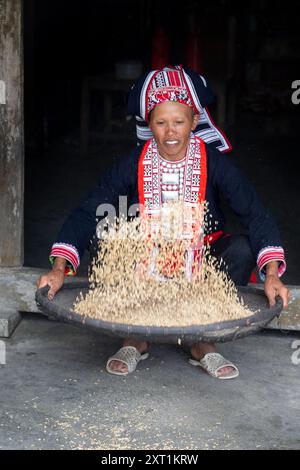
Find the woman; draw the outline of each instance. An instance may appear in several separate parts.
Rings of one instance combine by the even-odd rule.
[[[285,270],[285,258],[276,224],[260,203],[253,188],[230,161],[219,153],[208,148],[203,141],[192,134],[199,121],[198,110],[182,69],[170,67],[153,73],[145,94],[145,119],[149,124],[153,137],[144,146],[142,150],[136,149],[131,157],[122,159],[101,178],[99,185],[92,193],[70,216],[65,223],[52,249],[51,258],[53,265],[52,271],[39,279],[38,286],[50,285],[49,298],[53,298],[58,289],[62,286],[65,275],[76,271],[85,247],[94,234],[96,227],[95,215],[99,206],[105,202],[116,206],[119,195],[128,195],[129,204],[140,203],[148,216],[171,200],[181,200],[190,206],[197,206],[201,201],[208,200],[212,223],[216,231],[209,235],[213,254],[225,262],[229,276],[238,285],[246,285],[256,262],[259,271],[265,282],[265,292],[272,306],[275,302],[275,295],[281,296],[285,307],[287,307],[289,293],[279,278]],[[191,346],[192,364],[200,366],[212,376],[221,379],[229,379],[237,377],[239,372],[236,366],[215,351],[214,344],[198,343]],[[124,341],[122,348],[107,361],[107,371],[113,374],[126,375],[134,370],[139,361],[147,357],[148,343],[133,338],[129,338]],[[223,232],[225,221],[219,206],[219,192],[222,192],[247,229],[247,235],[238,235],[226,236]]]

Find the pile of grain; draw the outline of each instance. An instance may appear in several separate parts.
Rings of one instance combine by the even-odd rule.
[[[117,323],[150,326],[185,326],[206,324],[242,318],[253,314],[238,300],[237,291],[231,280],[220,270],[216,259],[209,255],[207,248],[203,249],[202,263],[194,266],[192,280],[187,278],[185,271],[185,257],[190,244],[189,239],[179,239],[177,231],[175,237],[162,235],[158,233],[151,237],[139,218],[129,222],[120,220],[109,231],[102,234],[102,239],[97,259],[93,263],[90,276],[90,290],[84,298],[81,294],[73,309],[82,316]]]

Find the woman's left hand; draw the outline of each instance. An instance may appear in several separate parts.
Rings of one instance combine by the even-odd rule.
[[[280,296],[283,301],[283,308],[288,308],[288,302],[290,297],[290,293],[288,289],[280,280],[277,274],[267,274],[264,285],[264,290],[270,304],[270,307],[274,306],[276,302],[276,296]]]

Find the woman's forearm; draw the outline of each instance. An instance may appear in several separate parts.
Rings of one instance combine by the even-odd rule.
[[[270,261],[266,266],[266,276],[278,276],[278,262],[276,261]]]
[[[53,266],[52,270],[56,270],[64,272],[66,267],[67,261],[65,258],[57,257],[56,256]]]

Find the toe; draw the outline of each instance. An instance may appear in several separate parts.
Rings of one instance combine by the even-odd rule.
[[[236,370],[232,367],[224,367],[222,368],[217,372],[218,376],[224,376],[229,374],[235,371]]]
[[[128,370],[127,366],[123,362],[115,360],[112,360],[109,365],[112,370],[126,373]]]

